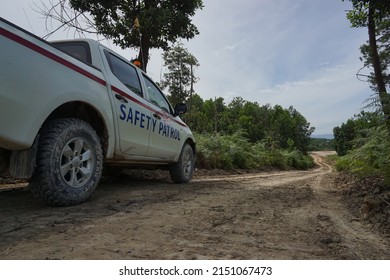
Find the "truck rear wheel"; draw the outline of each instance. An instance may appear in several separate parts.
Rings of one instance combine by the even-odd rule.
[[[48,204],[58,206],[65,206],[77,204],[83,202],[89,198],[96,188],[100,180],[102,172],[103,153],[99,139],[96,133],[90,125],[82,120],[81,119],[57,119],[49,122],[43,127],[39,137],[38,151],[37,155],[35,171],[31,181],[31,189],[34,194]]]
[[[176,183],[188,183],[191,179],[193,174],[195,157],[194,154],[192,147],[188,144],[184,144],[183,148],[179,157],[178,162],[175,163],[170,166],[170,173],[172,180]]]

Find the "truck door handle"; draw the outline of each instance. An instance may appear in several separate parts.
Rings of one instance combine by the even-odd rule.
[[[115,94],[116,99],[117,99],[122,102],[124,103],[128,103],[128,100],[119,94]]]
[[[161,116],[156,113],[154,113],[153,116],[157,119],[161,119]]]

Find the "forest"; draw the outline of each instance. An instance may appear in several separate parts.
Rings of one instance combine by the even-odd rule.
[[[279,105],[272,107],[268,105],[260,105],[255,102],[246,101],[239,97],[234,98],[229,104],[225,105],[223,98],[210,99],[205,101],[196,93],[192,98],[190,111],[184,118],[194,132],[197,140],[197,166],[201,168],[208,168],[231,169],[235,168],[246,169],[257,169],[276,168],[285,170],[291,168],[306,169],[314,166],[312,159],[308,155],[311,134],[314,130],[303,116],[291,106],[287,110]]]

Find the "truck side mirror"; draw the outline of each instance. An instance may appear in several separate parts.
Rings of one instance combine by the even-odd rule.
[[[175,116],[178,116],[187,112],[188,110],[188,108],[186,104],[184,103],[179,103],[177,104],[176,104],[174,109],[175,113]]]

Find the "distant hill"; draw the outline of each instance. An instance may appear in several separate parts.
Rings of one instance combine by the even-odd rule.
[[[311,138],[320,139],[334,139],[334,135],[332,134],[319,134],[317,135],[312,135]]]

